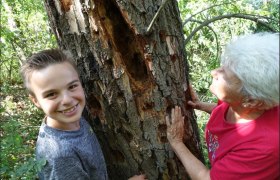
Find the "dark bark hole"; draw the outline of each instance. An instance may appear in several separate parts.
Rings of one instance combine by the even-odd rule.
[[[94,95],[90,95],[92,96],[89,96],[88,101],[88,105],[89,105],[91,109],[100,110],[101,110],[101,106],[99,102],[95,96]]]
[[[143,81],[147,80],[147,70],[142,58],[140,54],[141,53],[134,53],[131,57],[127,58],[126,57],[123,59],[126,65],[128,71],[133,78],[137,81]]]
[[[167,127],[165,124],[160,124],[158,127],[158,137],[161,143],[166,143],[167,141],[167,137],[166,133]]]
[[[146,110],[153,109],[154,105],[154,102],[145,102],[143,108],[141,109]]]
[[[144,59],[143,54],[142,56],[140,45],[139,47],[140,42],[137,42],[136,37],[131,28],[125,21],[120,11],[114,1],[109,0],[105,0],[100,2],[101,3],[99,9],[100,17],[106,17],[106,20],[103,21],[103,24],[105,27],[109,37],[112,39],[112,46],[115,51],[121,54],[121,59],[125,66],[127,71],[133,79],[137,81],[144,82],[147,80],[148,76],[147,68]]]
[[[171,116],[171,114],[172,108],[175,106],[171,105],[173,106],[169,105],[166,109],[166,113],[169,117],[170,119]]]
[[[106,60],[105,63],[109,65],[109,66],[113,66],[113,63],[112,58],[110,58]]]
[[[122,134],[126,140],[127,142],[131,142],[133,138],[133,135],[129,132],[123,129],[122,130]]]
[[[111,162],[124,162],[125,161],[125,157],[124,156],[120,151],[116,150],[111,150],[113,159],[115,159]]]
[[[89,63],[89,71],[93,73],[93,74],[97,74],[99,70],[99,67],[92,53],[90,51],[85,58],[85,63]]]
[[[95,98],[92,94],[90,97],[89,95],[88,102],[88,107],[89,105],[90,112],[94,119],[94,123],[97,125],[101,124],[100,118],[99,117],[99,113],[100,113],[102,109],[100,104],[96,97]]]

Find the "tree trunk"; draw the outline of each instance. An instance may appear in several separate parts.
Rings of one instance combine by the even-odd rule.
[[[198,131],[193,111],[187,107],[186,103],[189,99],[188,84],[188,72],[182,27],[177,2],[173,0],[167,0],[166,4],[161,6],[162,0],[149,1],[127,0],[45,0],[45,4],[53,31],[56,36],[60,48],[70,50],[77,63],[86,93],[87,103],[85,115],[95,130],[105,156],[110,179],[125,179],[141,172],[145,173],[150,180],[163,179],[188,179],[186,172],[167,142],[165,116],[174,105],[179,105],[183,108],[185,117],[185,143],[196,156],[203,161],[200,145]],[[159,9],[162,9],[152,25],[151,30],[147,31],[148,26]]]

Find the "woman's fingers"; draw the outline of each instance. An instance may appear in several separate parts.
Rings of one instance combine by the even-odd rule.
[[[171,123],[173,124],[175,122],[174,117],[175,113],[175,109],[173,108],[172,107],[171,114]]]
[[[168,115],[165,117],[166,121],[166,125],[169,126],[171,125],[170,119]]]
[[[175,116],[178,118],[182,117],[181,116],[181,108],[178,106],[176,106],[175,109]]]
[[[193,101],[199,101],[199,100],[198,96],[196,92],[193,88],[191,83],[189,83],[189,88],[191,97]]]
[[[171,113],[171,117],[167,116],[166,117],[166,124],[169,126],[179,121],[183,118],[181,111],[181,108],[179,106],[175,106],[175,108],[172,108]]]
[[[171,118],[170,116],[166,116],[167,134],[167,138],[171,145],[171,146],[178,143],[182,142],[184,133],[184,116],[182,116],[181,108],[179,106],[175,106],[171,111]]]
[[[175,121],[173,122],[177,122],[182,120],[183,116],[182,115],[181,108],[179,106],[175,106],[174,113],[174,115],[172,119]]]

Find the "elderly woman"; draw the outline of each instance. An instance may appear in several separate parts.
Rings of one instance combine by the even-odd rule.
[[[273,33],[258,33],[253,35],[242,36],[227,45],[221,60],[221,66],[211,72],[213,79],[210,90],[218,99],[218,104],[211,104],[199,101],[193,91],[193,100],[188,102],[191,107],[211,113],[211,115],[205,130],[205,134],[208,150],[209,159],[211,163],[211,170],[207,169],[188,149],[183,142],[184,128],[183,130],[184,118],[179,107],[172,108],[171,118],[166,117],[167,129],[167,136],[171,146],[174,151],[183,164],[186,170],[192,179],[244,179],[248,180],[267,179],[280,179],[279,170],[279,34]]]

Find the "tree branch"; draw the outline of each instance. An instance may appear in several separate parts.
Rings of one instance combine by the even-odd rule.
[[[192,17],[196,16],[198,14],[202,13],[202,12],[210,9],[215,7],[229,4],[234,4],[232,3],[223,3],[219,4],[213,5],[196,13],[192,15],[186,20],[185,21],[183,24],[183,27],[187,22],[192,20]]]
[[[205,21],[199,26],[192,31],[185,41],[185,45],[187,44],[194,35],[194,34],[205,26],[216,21],[221,20],[227,18],[239,18],[253,21],[257,23],[259,23],[263,26],[270,30],[270,31],[275,32],[275,30],[266,23],[262,21],[258,18],[253,16],[254,15],[238,14],[225,14],[227,15],[223,15],[215,17],[211,19]]]
[[[163,1],[155,15],[149,25],[146,31],[146,33],[149,33],[151,29],[152,26],[157,18],[159,14],[163,8],[167,1],[168,0],[163,0]]]
[[[279,23],[279,20],[269,17],[265,16],[258,15],[250,14],[244,14],[243,12],[243,15],[246,15],[259,18],[260,20],[262,18],[268,20],[274,21],[278,23]]]

